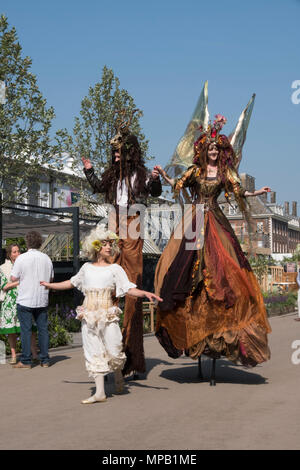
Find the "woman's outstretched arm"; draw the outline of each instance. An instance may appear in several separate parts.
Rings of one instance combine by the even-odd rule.
[[[157,165],[154,168],[163,178],[166,182],[172,186],[174,185],[175,181],[175,179],[173,179],[169,178],[167,174],[163,169],[161,166]]]
[[[66,290],[71,289],[74,287],[69,279],[65,281],[57,283],[51,283],[43,281],[40,281],[40,285],[41,285],[49,289],[58,290]]]
[[[262,187],[262,188],[253,192],[250,192],[246,190],[244,194],[245,197],[256,196],[272,191],[271,190],[269,187]]]
[[[142,290],[135,288],[130,288],[127,293],[127,294],[131,296],[143,298],[143,297],[147,297],[150,302],[158,301],[159,302],[163,300],[163,299],[156,295],[150,292]]]

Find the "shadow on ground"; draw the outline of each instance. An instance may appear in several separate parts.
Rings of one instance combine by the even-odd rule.
[[[70,356],[62,355],[55,355],[57,356],[53,356],[50,358],[50,362],[51,366],[52,366],[59,362],[71,359],[71,357]]]
[[[255,385],[267,384],[268,382],[266,378],[256,373],[252,372],[253,370],[246,369],[242,366],[233,365],[227,360],[218,359],[216,362],[216,383],[225,383]],[[160,376],[166,379],[180,383],[190,383],[209,382],[211,375],[212,360],[205,358],[207,359],[202,359],[202,368],[203,380],[198,378],[198,363],[193,361],[191,363],[189,359],[186,363],[177,364],[182,365],[185,367],[174,367],[170,369],[162,371]],[[257,366],[255,370],[256,370],[261,366]]]
[[[146,372],[144,373],[137,373],[137,377],[133,374],[126,376],[125,380],[127,381],[146,380],[148,376],[152,369],[159,365],[173,365],[173,363],[161,359],[153,358],[147,358],[146,361]]]

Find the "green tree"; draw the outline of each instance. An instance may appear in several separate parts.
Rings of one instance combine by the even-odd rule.
[[[268,256],[262,255],[257,255],[255,256],[251,256],[249,260],[251,266],[260,283],[261,283],[263,278],[268,272],[269,260]]]
[[[292,258],[294,260],[292,261],[299,262],[300,262],[300,244],[297,244],[295,251]]]
[[[33,182],[40,180],[42,166],[44,175],[51,169],[57,169],[61,168],[58,157],[54,156],[55,152],[51,144],[49,134],[51,123],[55,115],[52,107],[48,107],[38,87],[36,76],[30,72],[32,62],[29,57],[22,57],[22,48],[18,40],[15,28],[9,28],[8,19],[2,14],[0,20],[0,80],[5,83],[5,102],[0,104],[0,187],[3,191],[5,204],[10,201],[20,201],[30,197]]]
[[[66,129],[61,130],[57,133],[58,143],[60,138],[61,149],[69,152],[73,157],[73,169],[77,171],[82,169],[81,160],[82,156],[91,160],[96,170],[100,171],[110,165],[111,157],[111,151],[110,140],[115,134],[115,126],[117,114],[122,110],[126,110],[125,118],[129,118],[133,110],[137,109],[133,117],[131,127],[132,132],[137,135],[142,149],[145,161],[151,158],[147,156],[148,142],[142,132],[139,121],[143,113],[136,106],[133,99],[126,90],[120,88],[120,82],[112,70],[104,66],[102,73],[101,81],[89,88],[88,95],[84,97],[81,103],[80,117],[76,117],[72,135],[70,135]]]
[[[25,252],[27,249],[25,239],[22,237],[16,237],[14,238],[6,238],[5,242],[5,246],[7,246],[15,243],[19,245],[20,247],[21,252]]]
[[[300,244],[297,244],[296,248],[292,256],[286,257],[288,256],[283,257],[283,258],[280,262],[280,263],[283,267],[286,263],[290,263],[292,262],[296,263],[300,262]]]

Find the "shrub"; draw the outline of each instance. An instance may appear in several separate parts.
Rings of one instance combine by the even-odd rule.
[[[264,302],[266,306],[267,312],[269,316],[277,314],[281,314],[293,312],[295,309],[297,298],[297,294],[294,292],[287,292],[289,293],[278,295],[280,294],[274,294],[264,293]]]
[[[63,327],[69,332],[79,332],[81,329],[81,323],[80,321],[76,319],[76,313],[75,309],[69,307],[69,305],[63,304],[56,304],[54,309],[53,306],[50,310],[50,315],[54,317],[56,316],[59,317],[60,322]]]
[[[69,344],[71,341],[71,336],[66,329],[64,323],[59,315],[50,313],[49,316],[49,325],[48,329],[49,333],[49,348],[55,348],[59,346],[63,346]]]
[[[6,354],[9,355],[10,355],[10,349],[8,340],[8,336],[3,334],[1,334],[0,337],[0,341],[3,341],[5,345],[6,350]],[[20,338],[18,335],[17,340],[17,345],[16,350],[18,353],[21,352],[21,345]]]
[[[71,342],[72,338],[65,327],[64,323],[60,317],[54,313],[49,312],[48,319],[49,323],[48,327],[49,335],[49,348],[53,348],[67,345]],[[6,348],[6,354],[10,355],[10,349],[8,339],[8,335],[0,335],[0,341],[4,341]],[[21,336],[19,333],[17,340],[16,352],[19,353],[21,352]]]

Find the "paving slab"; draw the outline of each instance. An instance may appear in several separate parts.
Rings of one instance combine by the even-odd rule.
[[[282,317],[272,317],[270,321],[273,331],[269,337],[272,356],[271,361],[252,369],[236,366],[224,359],[217,360],[217,386],[211,387],[208,382],[199,382],[197,375],[197,363],[184,356],[176,360],[169,358],[154,336],[146,336],[144,341],[147,366],[147,373],[139,380],[126,380],[126,394],[114,395],[113,379],[110,375],[106,384],[108,402],[82,406],[81,399],[88,397],[94,391],[94,384],[85,371],[82,349],[78,347],[51,352],[52,366],[48,369],[37,366],[29,370],[17,370],[8,365],[0,365],[0,449],[60,449],[65,450],[79,449],[168,450],[237,449],[300,449],[300,410],[299,401],[300,379],[300,335],[300,322],[295,322],[296,314]],[[211,361],[206,359],[203,366],[205,377],[209,376]],[[292,346],[297,339],[299,354]]]

